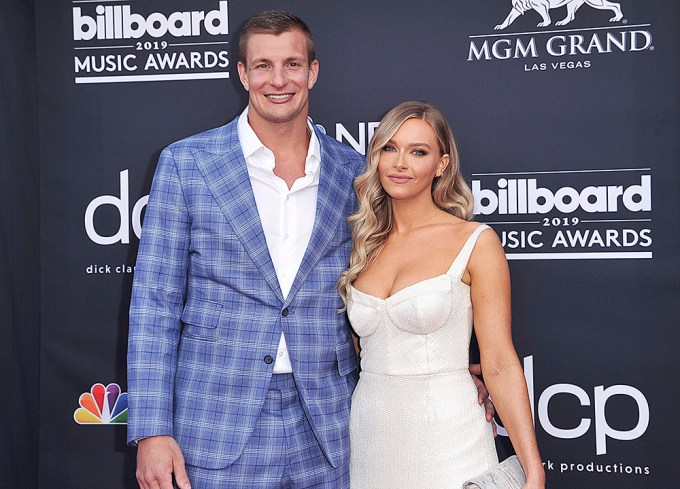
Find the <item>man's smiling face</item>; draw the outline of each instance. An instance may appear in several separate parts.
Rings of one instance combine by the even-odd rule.
[[[308,113],[309,90],[314,86],[318,73],[318,61],[308,61],[308,49],[306,36],[300,30],[291,30],[278,35],[266,34],[253,34],[247,39],[246,64],[239,62],[238,66],[239,76],[244,87],[249,93],[249,119],[251,123],[287,123],[301,118],[306,120]]]

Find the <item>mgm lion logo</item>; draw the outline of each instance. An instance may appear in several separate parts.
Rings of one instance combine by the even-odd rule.
[[[610,22],[615,22],[622,19],[623,15],[619,4],[606,0],[512,0],[512,9],[502,24],[495,26],[495,30],[501,30],[506,28],[518,17],[528,11],[533,9],[540,14],[543,20],[537,26],[542,28],[551,24],[551,18],[548,10],[566,6],[567,8],[567,16],[562,20],[555,23],[559,26],[565,25],[574,20],[576,11],[584,4],[597,9],[613,11],[615,15],[610,20]]]

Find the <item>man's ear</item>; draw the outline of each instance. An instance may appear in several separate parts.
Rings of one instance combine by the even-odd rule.
[[[239,76],[239,78],[243,86],[246,91],[249,91],[249,85],[247,77],[246,67],[240,60],[237,65],[238,72]]]
[[[316,82],[318,78],[319,67],[319,63],[318,60],[314,60],[310,65],[309,75],[308,80],[308,89],[312,89]]]

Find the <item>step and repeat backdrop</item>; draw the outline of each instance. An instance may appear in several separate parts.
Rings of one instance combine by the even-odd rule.
[[[341,2],[222,0],[42,0],[36,11],[40,105],[42,300],[40,402],[40,487],[134,488],[135,450],[125,445],[127,410],[126,357],[129,296],[150,183],[161,148],[180,138],[228,122],[242,111],[248,101],[236,74],[238,32],[246,18],[266,8],[285,8],[304,18],[314,33],[320,65],[319,81],[311,94],[310,115],[332,136],[363,153],[383,113],[401,101],[417,98],[437,104],[447,114],[460,144],[463,171],[476,197],[476,219],[490,224],[502,239],[512,272],[514,336],[528,382],[536,430],[550,488],[599,487],[671,487],[680,476],[676,428],[680,332],[680,239],[679,110],[680,8],[676,0],[563,1],[515,0],[439,1],[386,0]],[[508,453],[508,439],[501,427],[499,452]]]

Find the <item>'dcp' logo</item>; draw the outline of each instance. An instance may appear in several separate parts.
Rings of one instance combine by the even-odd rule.
[[[566,6],[567,10],[567,16],[562,20],[555,23],[559,26],[566,25],[574,20],[576,11],[584,4],[597,9],[604,10],[610,10],[614,12],[614,17],[610,18],[610,22],[618,22],[623,18],[623,14],[619,4],[606,0],[512,0],[512,8],[503,23],[495,26],[495,30],[501,30],[507,28],[516,19],[527,11],[534,10],[542,17],[542,21],[536,27],[544,27],[549,26],[552,22],[549,11],[556,8]]]
[[[134,204],[131,214],[130,213],[129,185],[128,180],[128,171],[127,169],[120,172],[119,181],[119,189],[120,197],[112,195],[103,195],[95,198],[88,205],[85,212],[84,221],[86,231],[89,238],[94,242],[100,245],[109,245],[117,243],[130,244],[130,221],[132,221],[132,230],[137,238],[141,237],[142,225],[142,212],[148,202],[149,196],[145,195]],[[98,208],[105,205],[114,206],[117,210],[120,216],[120,222],[118,230],[115,234],[108,236],[104,236],[99,233],[95,226],[95,213]]]
[[[593,398],[582,388],[574,384],[558,383],[547,387],[538,397],[537,421],[546,433],[556,438],[563,439],[573,439],[580,438],[586,434],[594,423],[595,446],[597,455],[607,454],[607,439],[613,439],[623,441],[630,441],[640,438],[646,431],[649,425],[650,417],[650,410],[648,402],[644,394],[635,387],[627,385],[614,385],[606,388],[602,385],[594,387]],[[626,430],[619,430],[612,427],[608,422],[606,404],[615,396],[627,397],[635,403],[637,408],[637,419],[633,428]],[[558,422],[550,417],[550,411],[549,406],[553,398],[561,396],[572,396],[584,407],[591,407],[591,413],[589,417],[578,417],[577,411],[565,412]],[[524,374],[529,392],[529,400],[533,415],[535,403],[533,354],[524,358],[523,363]],[[499,425],[498,434],[507,437],[507,431]],[[572,422],[571,426],[558,426],[559,422],[566,423]]]

